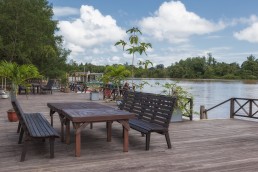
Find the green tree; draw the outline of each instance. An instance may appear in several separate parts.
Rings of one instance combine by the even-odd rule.
[[[40,75],[37,68],[33,65],[29,64],[21,65],[16,64],[18,63],[13,62],[1,61],[0,64],[0,76],[5,77],[11,81],[12,83],[12,90],[15,96],[17,93],[18,85],[27,86],[27,80],[29,79],[36,78],[40,77]]]
[[[147,69],[150,64],[153,68],[153,64],[150,60],[146,60],[144,61],[139,61],[138,65],[139,63],[139,66],[142,66],[143,64],[145,71]]]
[[[257,79],[258,75],[258,60],[254,57],[256,56],[251,55],[247,57],[247,60],[242,63],[241,67],[242,71],[242,75],[244,78],[251,79]]]
[[[151,43],[140,42],[139,39],[138,34],[142,35],[142,33],[138,28],[134,27],[130,29],[125,32],[130,34],[129,41],[130,42],[127,42],[123,40],[121,40],[115,43],[115,46],[121,45],[123,47],[123,51],[125,50],[127,53],[133,56],[132,59],[131,78],[132,76],[132,86],[134,83],[133,84],[134,73],[134,62],[135,54],[138,53],[140,54],[138,55],[142,55],[143,52],[147,57],[146,49],[147,50],[148,48],[152,48],[152,47]]]
[[[0,55],[2,59],[20,64],[33,64],[38,67],[39,71],[43,74],[49,77],[53,77],[57,76],[62,69],[65,64],[67,56],[70,52],[62,48],[62,36],[56,36],[54,32],[58,30],[57,25],[57,21],[53,21],[53,12],[52,7],[47,0],[0,0],[0,37],[2,37],[2,46],[0,46]]]
[[[124,79],[130,75],[130,71],[125,68],[125,66],[121,65],[115,65],[113,66],[108,66],[106,69],[102,79],[104,83],[106,83],[111,82],[117,86],[118,92],[120,92],[120,90],[119,86],[121,85],[121,81],[126,80]]]

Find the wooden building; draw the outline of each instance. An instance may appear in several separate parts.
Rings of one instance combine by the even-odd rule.
[[[98,81],[99,78],[103,76],[103,73],[92,73],[89,71],[87,72],[75,72],[71,74],[70,74],[69,78],[69,82],[87,82]]]

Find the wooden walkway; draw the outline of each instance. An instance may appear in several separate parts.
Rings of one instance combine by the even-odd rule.
[[[123,153],[122,136],[122,129],[120,124],[113,122],[113,129],[112,142],[106,142],[106,131],[104,123],[96,123],[91,131],[88,126],[82,133],[82,144],[81,157],[74,157],[74,145],[73,136],[71,139],[72,143],[69,145],[63,144],[58,138],[55,143],[55,159],[49,159],[49,143],[37,142],[31,143],[27,153],[25,162],[19,162],[22,146],[17,144],[18,140],[18,134],[16,133],[17,123],[8,122],[6,112],[11,106],[10,100],[0,99],[0,171],[69,171],[97,171],[118,171],[159,171],[188,172],[192,171],[205,172],[244,172],[251,172],[258,171],[258,123],[249,121],[237,120],[216,120],[188,121],[170,124],[170,135],[172,143],[172,149],[167,149],[165,137],[159,134],[152,134],[151,139],[150,151],[145,151],[145,138],[141,136],[138,132],[130,129],[129,136],[129,153]],[[80,101],[85,101],[85,94],[65,93],[54,92],[53,95],[30,95],[27,100],[25,95],[19,95],[18,98],[25,112],[42,112],[50,121],[49,110],[46,105],[47,102]],[[54,126],[59,133],[60,131],[60,123],[58,117],[54,116]],[[106,104],[114,105],[111,102]]]

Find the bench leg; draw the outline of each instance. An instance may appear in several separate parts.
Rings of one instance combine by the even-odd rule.
[[[107,130],[106,128],[107,134],[107,142],[111,142],[112,132],[112,122],[108,121],[110,122],[106,122],[106,124]],[[123,128],[124,128],[124,127],[123,126]]]
[[[150,142],[150,137],[151,133],[147,133],[146,136],[146,150],[149,150]]]
[[[21,144],[24,132],[23,128],[22,127],[20,132],[18,144]]]
[[[17,133],[19,133],[21,129],[21,124],[19,120],[18,128],[17,129]]]
[[[50,158],[54,158],[54,144],[55,138],[51,138],[49,139],[50,145]]]
[[[26,154],[27,150],[28,142],[30,140],[25,140],[23,147],[23,148],[20,161],[23,162],[25,159]]]
[[[165,136],[167,143],[168,148],[171,149],[172,146],[171,145],[170,136],[169,138],[169,133],[167,132],[165,132]]]

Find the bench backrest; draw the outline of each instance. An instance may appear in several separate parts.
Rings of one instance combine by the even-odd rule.
[[[168,127],[170,122],[176,101],[175,97],[168,96],[149,93],[126,91],[124,95],[122,104],[120,105],[120,109],[127,110],[127,111],[135,113],[137,118],[140,119],[163,126],[164,127]]]
[[[11,102],[14,109],[16,113],[19,120],[21,121],[22,120],[22,116],[24,116],[24,113],[19,103],[16,98],[12,98]]]
[[[26,124],[25,125],[26,121],[25,118],[24,113],[17,99],[16,98],[12,98],[11,102],[14,109],[21,125],[25,131],[26,132],[28,130]]]
[[[141,97],[142,97],[140,92],[125,91],[123,97],[123,101],[121,105],[120,103],[120,109],[121,109],[131,112],[135,113],[137,118],[139,118],[140,114],[141,116],[143,112],[142,113],[141,101]]]

